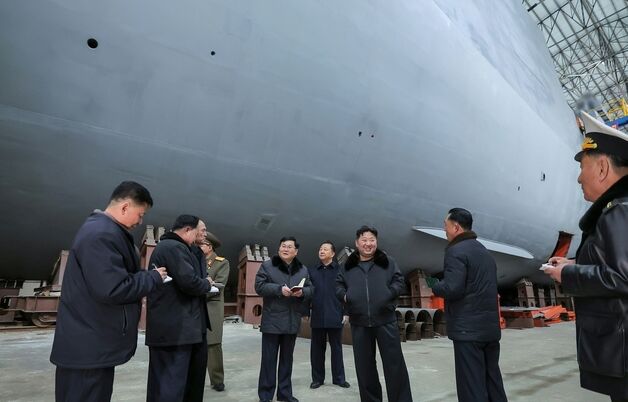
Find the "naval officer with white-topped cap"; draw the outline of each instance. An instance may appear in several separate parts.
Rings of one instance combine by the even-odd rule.
[[[575,158],[580,164],[581,171],[578,180],[581,185],[585,200],[593,203],[581,219],[579,225],[582,231],[582,240],[574,259],[553,256],[549,262],[553,267],[545,269],[545,273],[561,284],[565,293],[575,296],[577,339],[577,357],[580,370],[580,381],[583,388],[609,395],[612,401],[628,401],[628,337],[626,333],[628,326],[628,135],[606,125],[583,112],[582,117],[585,128],[585,138]]]

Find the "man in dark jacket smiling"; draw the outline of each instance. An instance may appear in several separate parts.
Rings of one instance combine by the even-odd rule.
[[[272,401],[277,385],[277,358],[279,353],[277,401],[299,402],[292,394],[292,386],[291,379],[294,347],[306,301],[311,298],[313,291],[307,269],[296,257],[299,245],[294,237],[285,237],[280,240],[278,254],[271,259],[263,262],[255,278],[255,289],[258,294],[263,297],[263,307],[261,323],[262,341],[262,353],[258,389],[258,395],[261,402]],[[297,287],[302,281],[304,286]]]
[[[345,379],[342,349],[342,329],[344,321],[342,304],[335,295],[335,284],[339,271],[339,264],[334,260],[335,252],[335,247],[331,241],[325,241],[319,246],[319,262],[314,268],[309,270],[311,281],[316,290],[312,298],[310,319],[311,333],[311,348],[310,353],[312,372],[312,382],[309,388],[316,389],[324,383],[325,375],[325,354],[327,339],[329,339],[331,354],[332,383],[347,389],[350,385]]]
[[[336,296],[346,303],[346,309],[350,319],[355,363],[361,402],[382,401],[382,390],[376,366],[376,343],[379,348],[385,377],[388,401],[393,402],[411,402],[412,398],[408,374],[401,347],[395,312],[395,301],[405,288],[405,281],[395,261],[389,256],[377,248],[377,230],[363,225],[356,233],[356,251],[349,256],[344,266],[340,270],[336,285]]]
[[[206,333],[210,325],[205,304],[207,294],[211,289],[211,281],[197,256],[193,253],[192,248],[198,237],[198,231],[206,227],[198,217],[190,215],[180,215],[175,221],[171,231],[162,236],[150,259],[151,265],[166,266],[172,279],[156,292],[149,295],[147,302],[147,316],[146,343],[149,347],[149,367],[147,393],[147,402],[201,402],[203,398],[207,357]]]
[[[580,381],[583,388],[611,396],[611,401],[628,401],[628,313],[628,135],[607,126],[583,112],[582,118],[587,133],[580,151],[574,158],[580,162],[581,172],[577,180],[581,185],[585,200],[593,203],[580,221],[582,240],[574,260],[553,256],[549,262],[555,266],[544,271],[555,280],[562,283],[563,290],[575,297],[577,340],[577,357],[580,370]]]
[[[137,327],[140,315],[140,299],[160,285],[166,276],[166,268],[148,271],[141,270],[139,256],[129,230],[142,222],[142,217],[154,203],[147,189],[135,182],[125,181],[116,187],[104,212],[96,211],[89,216],[78,232],[71,247],[63,281],[63,288],[50,360],[57,366],[55,382],[55,397],[57,402],[110,401],[112,392],[115,366],[125,363],[134,355],[137,343]]]
[[[478,241],[475,233],[471,231],[473,219],[470,212],[461,208],[454,208],[449,211],[444,223],[445,232],[449,243],[446,249],[444,263],[444,280],[432,286],[433,294],[445,298],[445,306],[448,337],[453,340],[454,348],[457,392],[459,401],[482,401],[501,402],[507,400],[498,363],[499,359],[501,331],[499,325],[497,290],[496,263],[486,248]]]

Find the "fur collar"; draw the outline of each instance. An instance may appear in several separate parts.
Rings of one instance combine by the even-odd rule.
[[[447,249],[461,242],[466,240],[477,239],[477,236],[472,230],[463,232],[457,236],[453,239],[451,241],[446,247],[445,249]]]
[[[168,232],[161,236],[160,241],[163,240],[174,240],[183,243],[187,248],[191,249],[190,245],[189,245],[178,235],[174,232]]]
[[[379,249],[378,248],[375,252],[373,260],[374,264],[385,269],[389,267],[389,261],[387,256],[384,252]],[[348,270],[356,266],[360,263],[360,259],[359,252],[356,250],[349,256],[345,264],[345,269]]]
[[[279,269],[289,274],[289,270],[284,261],[277,255],[276,255],[272,257],[272,262],[273,266],[277,266]],[[304,265],[295,257],[292,262],[291,265],[292,269],[292,273],[297,272]]]
[[[617,198],[628,196],[628,176],[624,176],[614,184],[594,202],[580,220],[579,226],[582,231],[587,234],[591,234],[595,228],[598,220],[608,203]]]
[[[593,233],[597,224],[598,219],[602,214],[608,203],[618,198],[622,198],[628,196],[628,176],[624,176],[614,184],[594,202],[580,220],[579,226],[583,233],[580,244],[576,252],[576,259],[580,252],[580,251],[589,235]]]

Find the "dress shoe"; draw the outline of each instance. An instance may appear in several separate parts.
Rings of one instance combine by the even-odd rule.
[[[313,389],[319,388],[323,383],[321,382],[317,382],[315,381],[310,384],[310,388]]]
[[[270,400],[261,400],[261,398],[259,402],[273,402]]]
[[[220,384],[216,384],[212,385],[212,387],[215,391],[220,392],[224,391],[225,387],[224,383],[218,383]]]
[[[300,401],[296,398],[292,396],[285,399],[277,399],[278,402],[298,402]]]
[[[335,385],[337,385],[343,388],[349,388],[350,386],[350,384],[349,383],[345,381],[346,382],[339,383],[335,383]]]

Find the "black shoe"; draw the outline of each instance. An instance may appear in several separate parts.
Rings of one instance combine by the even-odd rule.
[[[270,400],[261,400],[260,398],[259,402],[273,402]]]
[[[225,387],[224,383],[218,383],[220,384],[215,384],[211,386],[215,391],[220,392],[224,391]]]
[[[278,402],[298,402],[300,401],[296,398],[292,396],[285,399],[277,399]]]
[[[318,382],[314,381],[310,384],[310,388],[312,389],[316,389],[323,385],[323,383],[322,382]]]
[[[349,383],[345,381],[346,382],[340,383],[335,383],[335,385],[337,385],[343,388],[349,388],[350,386],[350,384]]]

